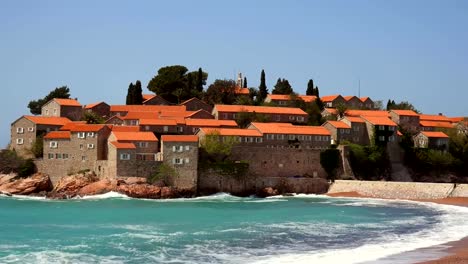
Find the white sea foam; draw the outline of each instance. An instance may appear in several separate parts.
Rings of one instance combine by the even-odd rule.
[[[113,198],[129,199],[133,199],[127,196],[127,195],[112,191],[111,192],[103,193],[105,194],[92,195],[80,197],[73,198],[75,199],[92,200],[108,199]]]
[[[13,195],[9,196],[9,195],[0,194],[0,197],[10,198],[18,200],[43,200],[41,201],[47,200],[47,198],[43,196],[37,196],[19,195]]]
[[[461,239],[468,235],[468,223],[465,221],[468,216],[468,208],[446,205],[408,201],[398,201],[395,203],[407,203],[408,205],[429,207],[443,214],[439,218],[440,223],[435,225],[434,229],[425,230],[406,236],[386,235],[369,244],[354,248],[327,250],[306,253],[273,255],[268,257],[262,257],[250,260],[254,263],[358,263],[370,262],[382,258],[408,251],[437,245]],[[359,198],[361,205],[394,204],[391,200]]]
[[[112,256],[99,256],[90,254],[78,253],[71,253],[53,250],[48,251],[43,251],[33,252],[25,254],[11,254],[0,258],[0,263],[42,263],[46,264],[65,263],[76,263],[80,264],[99,263],[123,263],[126,261],[122,257]]]

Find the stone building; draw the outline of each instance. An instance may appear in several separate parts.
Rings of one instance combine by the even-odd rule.
[[[243,113],[248,113],[257,115],[261,115],[270,122],[291,123],[307,123],[308,118],[308,114],[299,108],[283,107],[252,106],[242,105],[215,105],[213,109],[213,114],[217,120],[235,120]]]
[[[67,118],[63,117],[53,117],[33,116],[29,116],[25,115],[14,121],[11,125],[11,136],[9,148],[16,151],[20,156],[25,157],[33,157],[31,150],[37,138],[44,135],[48,132],[57,130],[64,125],[71,122],[71,120]]]
[[[354,96],[345,96],[343,97],[346,101],[346,106],[351,109],[359,109],[363,108],[363,103],[358,97]]]
[[[179,188],[194,191],[197,189],[198,169],[198,156],[199,138],[195,135],[162,135],[161,140],[163,163],[175,170],[175,174],[172,178],[173,185]]]
[[[236,142],[236,145],[243,146],[254,145],[258,146],[262,146],[263,140],[263,135],[258,130],[252,129],[227,128],[209,128],[203,127],[198,130],[197,135],[199,138],[201,143],[205,141],[209,137],[214,137],[218,140],[225,142],[227,141]]]
[[[369,97],[360,97],[362,98],[358,98],[360,99],[362,103],[362,107],[366,109],[373,110],[371,109],[375,109],[375,104],[373,100]]]
[[[413,137],[414,145],[417,148],[426,148],[447,151],[449,146],[449,138],[445,133],[438,131],[422,131]]]
[[[301,100],[305,102],[306,103],[311,103],[315,101],[317,97],[316,96],[308,95],[299,95],[295,96],[278,94],[268,94],[264,101],[267,103],[271,103],[275,105],[282,106],[289,106],[294,105],[293,99],[294,100]]]
[[[42,106],[41,111],[41,115],[47,117],[65,117],[73,121],[81,120],[82,114],[82,109],[83,111],[81,104],[77,100],[73,99],[68,99],[54,98]]]
[[[203,127],[212,128],[238,128],[238,127],[237,123],[233,120],[227,120],[207,119],[186,119],[185,122],[186,128],[185,130],[186,134],[196,134],[199,128]]]
[[[158,113],[158,114],[162,112],[186,112],[186,108],[184,105],[180,106],[172,105],[111,105],[110,108],[110,116],[114,116],[115,115],[120,116],[122,117],[126,115],[130,112],[149,112]]]
[[[204,110],[208,112],[209,113],[211,113],[213,108],[212,106],[199,99],[194,97],[194,98],[189,99],[181,103],[180,105],[185,105],[187,111],[193,111]]]
[[[142,104],[145,105],[170,105],[172,104],[160,96],[159,95],[143,94],[143,100]]]
[[[137,131],[139,132],[127,131],[112,131],[110,135],[108,140],[111,144],[112,142],[125,143],[129,143],[133,144],[136,148],[132,148],[135,152],[133,156],[129,155],[124,158],[120,156],[120,160],[156,160],[156,155],[158,152],[158,140],[155,135],[151,132],[145,132]]]
[[[333,141],[332,143],[337,144],[338,144],[344,140],[352,142],[353,137],[352,136],[351,130],[351,126],[344,122],[340,121],[326,121],[322,126],[326,128],[331,133],[331,137]]]
[[[419,123],[420,121],[419,114],[411,110],[390,110],[389,113],[392,120],[393,121],[400,126],[405,130],[413,134],[417,133],[420,129]]]
[[[331,95],[327,96],[322,96],[321,99],[324,104],[325,107],[330,108],[336,108],[338,105],[342,105],[346,106],[346,100],[340,95]]]
[[[84,107],[84,111],[87,112],[95,113],[97,115],[104,118],[108,118],[110,114],[110,107],[107,103],[103,102],[96,102],[98,103],[89,104]]]
[[[351,136],[349,140],[349,141],[356,144],[365,145],[369,145],[370,143],[370,138],[368,134],[366,123],[361,117],[356,117],[346,116],[339,120],[351,127],[350,134],[351,132]]]
[[[367,133],[369,137],[369,141],[372,143],[386,145],[389,143],[394,145],[398,143],[397,132],[397,124],[391,120],[387,117],[377,116],[360,116],[366,123]]]

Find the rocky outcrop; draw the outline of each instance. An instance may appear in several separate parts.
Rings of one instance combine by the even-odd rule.
[[[148,184],[120,184],[117,188],[117,192],[124,194],[130,197],[137,198],[157,199],[161,198],[161,188],[157,186]]]
[[[278,190],[271,187],[267,187],[262,189],[257,193],[257,196],[262,198],[272,196],[278,195],[279,194]]]
[[[13,181],[17,176],[17,174],[1,174],[0,177],[0,186],[6,183]]]
[[[113,179],[114,180],[107,179],[103,179],[89,184],[81,188],[77,193],[78,196],[96,195],[101,194],[108,193],[106,192],[116,191],[117,187],[117,180]]]
[[[50,191],[52,188],[51,182],[49,176],[41,173],[37,173],[27,178],[21,178],[17,179],[13,177],[7,180],[2,177],[2,183],[0,186],[0,193],[10,194],[25,195],[34,194],[46,191]]]
[[[63,177],[56,185],[53,190],[49,193],[47,195],[48,198],[69,198],[77,196],[79,191],[84,187],[97,181],[98,179],[95,174],[91,173],[84,174],[80,174]]]

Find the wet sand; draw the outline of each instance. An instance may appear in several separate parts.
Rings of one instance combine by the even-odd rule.
[[[461,240],[448,243],[444,245],[447,249],[443,252],[445,256],[438,259],[420,262],[416,262],[419,264],[468,264],[468,237]],[[434,203],[468,207],[468,197],[448,197],[450,198],[432,199],[415,199],[414,201],[426,202],[430,202]],[[331,197],[342,197],[365,198],[380,198],[367,196],[362,195],[357,192],[342,192],[340,193],[332,193],[327,195]],[[427,248],[422,250],[426,251],[426,252],[432,248]],[[468,232],[468,230],[463,230],[464,232]]]

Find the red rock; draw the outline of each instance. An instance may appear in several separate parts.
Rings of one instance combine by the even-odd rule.
[[[86,174],[80,174],[64,177],[59,181],[55,187],[47,196],[50,198],[70,198],[76,196],[81,189],[87,185],[97,181],[96,175],[92,173]]]
[[[143,177],[129,177],[125,179],[123,179],[126,184],[145,184],[147,183],[147,179]]]
[[[29,177],[25,178],[21,178],[11,181],[5,183],[0,186],[0,192],[8,193],[10,194],[27,195],[44,191],[49,191],[52,187],[51,182],[49,176],[41,173],[37,173]]]
[[[157,199],[161,198],[161,188],[153,185],[147,184],[122,184],[117,187],[117,191],[126,195],[130,197],[137,198]]]
[[[3,174],[1,175],[0,176],[0,186],[6,183],[13,181],[17,176],[16,174]]]
[[[106,193],[112,191],[116,191],[117,189],[117,181],[112,181],[109,179],[103,179],[96,182],[94,182],[83,187],[78,191],[77,195],[81,196],[94,195]]]

